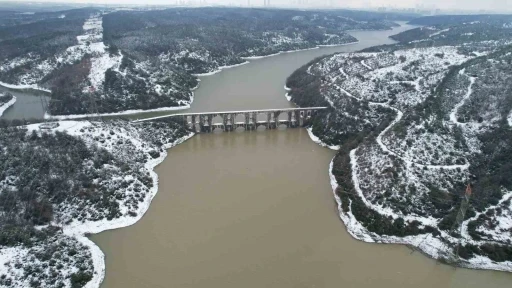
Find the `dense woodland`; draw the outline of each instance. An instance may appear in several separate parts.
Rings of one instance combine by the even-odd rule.
[[[193,73],[211,72],[211,65],[220,66],[236,64],[244,61],[239,57],[262,56],[282,51],[307,48],[323,45],[341,44],[357,40],[343,32],[349,30],[375,30],[388,29],[397,24],[384,20],[384,15],[363,12],[359,13],[338,12],[247,9],[225,8],[206,8],[202,9],[174,9],[134,13],[130,12],[120,12],[107,15],[104,20],[105,34],[105,41],[139,60],[166,54],[171,58],[175,55],[180,57],[174,59],[175,63]],[[357,16],[365,21],[348,18],[347,14]],[[396,17],[398,19],[407,19],[407,16]]]
[[[7,13],[0,23],[0,82],[22,85],[35,85],[52,90],[52,98],[49,108],[50,114],[80,114],[117,112],[138,109],[149,109],[188,105],[193,97],[190,89],[198,86],[194,74],[213,72],[219,68],[244,62],[243,57],[263,56],[284,51],[311,48],[320,45],[336,45],[357,41],[345,31],[352,30],[378,30],[389,29],[397,25],[393,21],[413,19],[415,15],[340,10],[336,11],[305,11],[265,9],[216,8],[178,8],[161,10],[128,11],[81,9],[58,12],[44,12],[31,14]],[[100,20],[100,27],[92,28],[93,22],[86,24],[94,14]],[[92,78],[104,78],[102,85],[91,84]],[[86,42],[77,41],[77,37],[90,37]],[[107,50],[103,52],[103,43]]]

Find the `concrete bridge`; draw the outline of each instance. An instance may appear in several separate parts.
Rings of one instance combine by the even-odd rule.
[[[319,110],[327,109],[327,107],[308,107],[306,108],[296,108],[274,109],[258,110],[236,111],[192,113],[175,114],[152,118],[139,120],[135,122],[140,122],[158,119],[169,118],[177,118],[183,121],[189,129],[197,133],[207,133],[219,128],[225,131],[232,131],[241,127],[248,131],[257,129],[260,125],[270,129],[275,129],[281,125],[292,128],[297,127],[302,127],[309,124],[312,116]]]

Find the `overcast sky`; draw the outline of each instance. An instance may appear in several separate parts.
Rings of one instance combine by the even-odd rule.
[[[307,3],[307,7],[324,7],[332,5],[339,7],[362,8],[393,7],[406,8],[414,8],[418,7],[429,8],[452,9],[463,10],[479,10],[512,11],[512,0],[270,0],[272,6],[296,6],[300,3]],[[183,3],[196,4],[203,3],[210,4],[239,5],[247,6],[249,1],[252,6],[262,6],[265,0],[146,0],[142,1],[138,0],[34,0],[22,0],[25,2],[56,2],[79,3],[112,4],[137,4],[174,5],[180,1]]]

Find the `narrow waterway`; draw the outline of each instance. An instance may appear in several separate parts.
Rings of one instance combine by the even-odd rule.
[[[161,287],[221,288],[259,287],[508,287],[512,281],[512,273],[458,269],[438,264],[433,260],[400,245],[369,244],[355,240],[350,236],[339,218],[329,182],[328,165],[335,153],[312,143],[304,129],[201,134],[168,151],[169,155],[157,169],[160,180],[159,191],[145,216],[133,226],[94,235],[90,238],[101,247],[106,256],[106,276],[102,286],[110,288]],[[353,32],[361,43],[351,46],[335,47],[285,54],[253,61],[247,65],[226,70],[213,76],[203,77],[191,111],[239,110],[291,107],[284,97],[283,85],[287,76],[297,68],[313,59],[326,53],[355,51],[370,46],[392,42],[386,37],[408,27],[402,27],[394,31],[376,32]]]
[[[158,112],[137,114],[137,118],[146,118],[176,113],[230,111],[254,109],[287,108],[294,106],[285,97],[284,85],[287,77],[297,69],[318,57],[338,52],[355,52],[365,48],[377,45],[390,44],[395,42],[387,37],[414,27],[403,23],[403,26],[387,31],[358,31],[350,33],[360,42],[344,46],[330,47],[287,53],[255,60],[249,60],[249,64],[223,70],[222,72],[209,76],[200,77],[200,88],[195,91],[195,99],[190,109],[173,112]]]

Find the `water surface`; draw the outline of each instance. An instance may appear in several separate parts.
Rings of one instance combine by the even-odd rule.
[[[438,263],[401,245],[369,244],[355,240],[350,236],[339,218],[329,181],[328,166],[335,153],[312,143],[304,129],[290,129],[285,131],[265,131],[201,134],[170,150],[167,159],[156,169],[160,178],[159,191],[146,215],[136,224],[130,227],[104,232],[91,237],[106,254],[106,276],[102,288],[166,287],[215,288],[312,287],[508,287],[512,281],[512,273],[455,269]],[[247,65],[227,70],[213,76],[202,77],[191,112],[284,108],[293,106],[284,97],[283,87],[286,79],[295,69],[323,54],[356,51],[372,45],[391,43],[387,36],[408,28],[402,27],[394,31],[376,32],[353,32],[360,42],[354,45],[326,48],[281,55],[253,61]]]
[[[381,31],[359,31],[350,33],[360,41],[358,43],[343,46],[327,47],[297,52],[285,53],[275,56],[254,60],[249,60],[250,64],[224,70],[220,73],[210,76],[200,77],[200,88],[194,92],[195,98],[191,108],[177,112],[158,112],[137,114],[136,118],[144,118],[176,113],[230,111],[257,109],[289,108],[294,105],[286,100],[284,87],[287,77],[297,69],[318,57],[339,52],[353,52],[376,45],[395,43],[387,37],[417,26],[404,25],[393,30]]]
[[[12,94],[16,97],[16,102],[10,107],[6,110],[0,118],[3,119],[13,120],[14,119],[42,119],[44,115],[44,111],[43,107],[46,107],[47,103],[49,100],[48,93],[35,91],[36,90],[18,90],[10,89],[0,86],[0,92],[8,92]],[[42,100],[45,101],[42,105]]]

